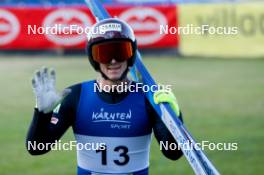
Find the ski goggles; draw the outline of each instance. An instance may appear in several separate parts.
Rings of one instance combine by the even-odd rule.
[[[98,62],[99,63],[107,64],[111,62],[114,58],[117,62],[122,62],[128,60],[132,58],[134,53],[133,48],[132,42],[128,40],[121,40],[117,41],[108,41],[100,43],[95,43],[97,44],[92,45],[91,51],[91,55],[94,61]]]

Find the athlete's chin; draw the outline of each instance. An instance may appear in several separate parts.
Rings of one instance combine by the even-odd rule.
[[[110,74],[112,75],[108,75],[108,78],[113,81],[117,81],[120,80],[121,76],[120,74]]]
[[[108,71],[108,72],[107,76],[108,74],[109,79],[114,80],[119,80],[121,78],[122,74],[122,72],[120,71]]]

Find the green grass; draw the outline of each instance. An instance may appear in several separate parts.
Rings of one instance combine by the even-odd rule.
[[[144,61],[149,70],[158,82],[165,84],[171,84],[184,114],[184,120],[187,127],[193,135],[199,141],[208,140],[212,142],[238,142],[238,151],[214,151],[206,150],[207,154],[217,167],[222,174],[261,174],[264,170],[263,164],[264,146],[263,136],[264,120],[264,60],[234,60],[192,59],[154,58],[152,59],[145,59]],[[0,76],[1,88],[0,95],[1,99],[0,106],[0,175],[7,175],[21,174],[26,175],[57,175],[74,174],[76,170],[76,160],[75,151],[54,151],[42,156],[33,157],[26,152],[25,145],[25,138],[28,127],[31,120],[34,103],[34,98],[31,87],[30,80],[34,71],[44,65],[56,68],[58,77],[58,90],[75,83],[94,78],[96,74],[89,65],[88,60],[84,57],[75,59],[71,58],[66,59],[56,58],[35,57],[29,58],[21,57],[19,58],[2,58],[0,61]],[[192,171],[184,157],[175,162],[169,160],[162,156],[154,138],[151,153],[150,170],[150,174],[156,175],[161,174],[165,175],[180,174],[192,174]],[[65,141],[73,139],[72,131],[69,130],[62,140]]]

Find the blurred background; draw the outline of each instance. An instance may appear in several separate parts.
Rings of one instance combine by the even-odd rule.
[[[263,174],[264,150],[263,132],[264,122],[264,2],[260,0],[142,0],[104,0],[103,3],[112,16],[116,16],[126,21],[131,25],[135,32],[144,63],[157,82],[171,85],[183,112],[185,124],[196,140],[200,142],[204,140],[216,143],[238,143],[238,150],[234,151],[204,150],[221,173],[234,175],[247,174]],[[57,85],[59,90],[76,83],[92,79],[98,76],[89,64],[84,50],[86,39],[85,33],[81,35],[76,32],[70,35],[64,34],[37,34],[29,33],[28,26],[37,27],[53,27],[60,24],[63,28],[72,25],[83,27],[92,25],[95,20],[83,0],[0,0],[0,80],[1,84],[0,97],[0,175],[7,175],[21,174],[26,175],[65,175],[76,174],[76,158],[75,151],[54,151],[42,156],[31,157],[26,151],[25,142],[26,133],[32,118],[32,114],[35,101],[31,86],[31,78],[35,70],[45,66],[52,67],[57,70]],[[171,161],[162,156],[157,143],[153,138],[151,152],[150,175],[194,174],[184,156],[178,161]],[[160,25],[171,27],[182,27],[190,25],[200,26],[205,24],[216,27],[238,27],[238,33],[234,35],[160,34]],[[65,142],[74,139],[71,128],[61,140]]]

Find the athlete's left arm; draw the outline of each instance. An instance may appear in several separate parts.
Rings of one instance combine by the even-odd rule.
[[[160,146],[162,153],[168,158],[172,160],[176,160],[180,158],[183,154],[181,150],[180,150],[176,141],[170,132],[162,121],[159,116],[149,102],[146,99],[147,103],[147,109],[148,113],[151,118],[154,134]],[[162,98],[168,96],[162,92],[155,94],[154,98],[156,103],[168,101],[169,102],[167,98]],[[178,106],[174,104],[173,110],[176,112],[179,117],[181,121],[183,121],[182,116],[182,114],[180,110],[175,108],[178,108]],[[165,149],[165,147],[161,145],[167,145],[176,144],[178,148],[173,150],[168,146],[168,149]],[[177,101],[175,99],[175,101],[177,105]],[[158,96],[158,100],[157,98]]]

